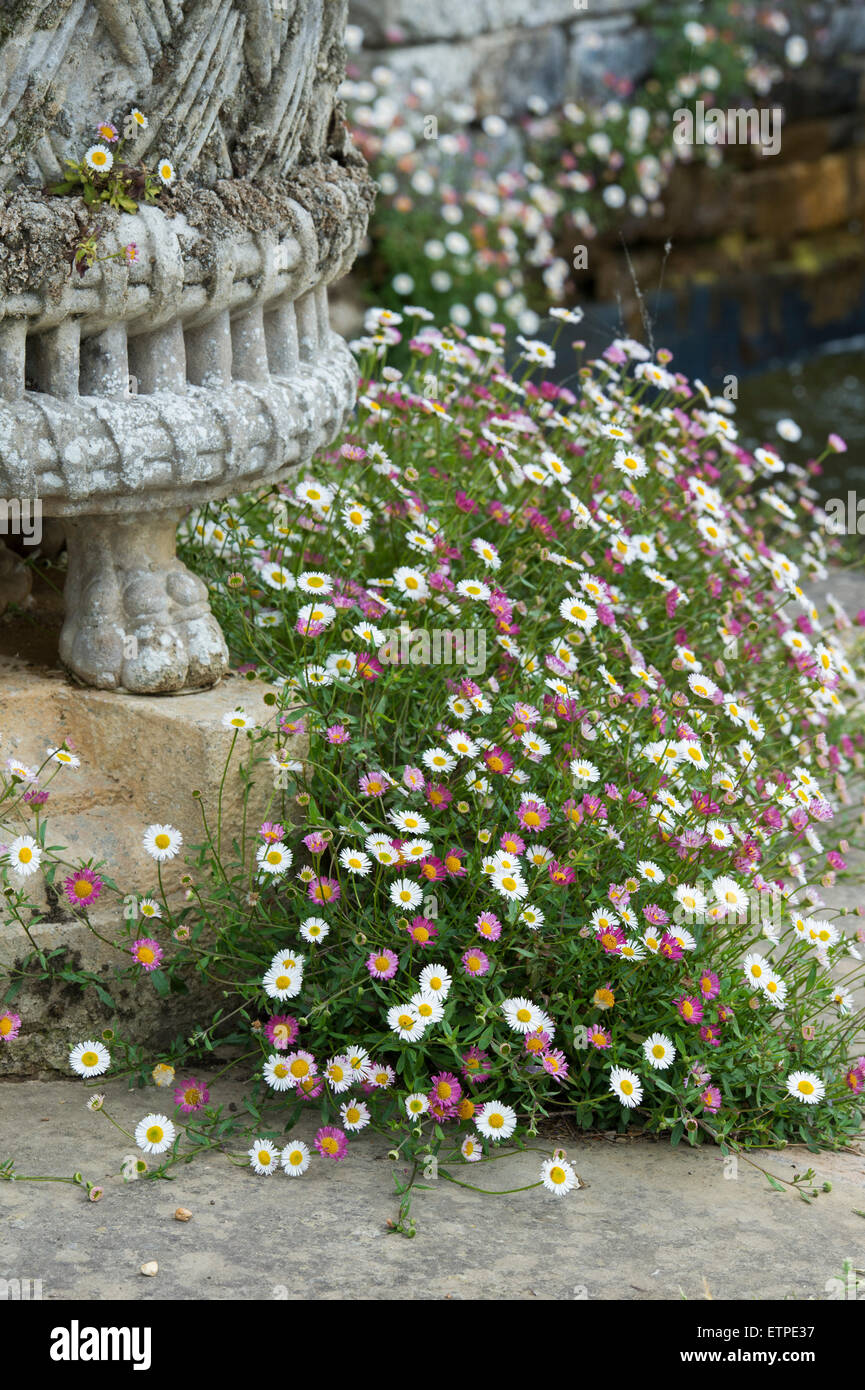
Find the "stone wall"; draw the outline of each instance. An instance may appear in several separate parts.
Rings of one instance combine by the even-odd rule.
[[[361,65],[367,70],[383,62],[401,78],[426,77],[441,100],[470,101],[481,115],[521,113],[534,97],[554,106],[571,99],[595,100],[610,92],[604,77],[612,72],[619,80],[636,81],[650,68],[653,47],[651,34],[640,18],[649,0],[584,0],[582,9],[575,0],[442,0],[350,0],[350,20],[365,32]]]

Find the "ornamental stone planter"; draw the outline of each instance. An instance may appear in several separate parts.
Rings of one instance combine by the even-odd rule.
[[[58,616],[40,582],[31,611],[5,615],[0,633],[0,729],[4,752],[41,765],[47,747],[68,738],[82,759],[77,773],[51,786],[51,841],[66,847],[68,861],[96,861],[124,895],[154,891],[153,866],[140,842],[147,823],[172,820],[189,848],[201,839],[201,806],[212,820],[219,799],[228,825],[242,819],[245,787],[235,764],[222,788],[219,773],[228,749],[221,713],[241,701],[258,725],[275,716],[261,683],[225,679],[228,653],[202,584],[175,557],[175,525],[188,508],[277,481],[335,438],[354,402],[357,371],[347,347],[329,326],[328,285],[349,269],[364,234],[374,188],[348,138],[335,94],[344,66],[345,0],[4,0],[0,7],[0,508],[0,536],[14,506],[42,518],[41,554],[51,556],[65,540],[68,558],[64,613]],[[70,1042],[110,1025],[155,1049],[212,1012],[205,985],[191,978],[189,994],[159,999],[145,979],[113,977],[129,956],[101,942],[38,873],[28,883],[42,919],[30,933],[42,949],[65,948],[63,964],[102,980],[114,1002],[31,970],[15,1002],[27,1024],[21,1044],[3,1048],[3,1075],[65,1070]],[[123,212],[46,192],[95,141],[96,122],[122,123],[133,107],[149,119],[123,153],[132,166],[170,159],[179,177],[155,204]],[[10,536],[0,544],[0,609],[27,603],[31,576]],[[20,925],[4,914],[0,926],[0,990],[33,950]],[[250,826],[267,817],[273,796],[273,771],[265,764],[251,770],[247,808]],[[117,909],[97,902],[90,919],[109,941],[118,934]],[[99,260],[80,276],[73,259],[83,239],[95,239]],[[183,902],[181,857],[165,867],[170,902]],[[305,756],[302,738],[290,748],[293,759]]]
[[[69,556],[60,660],[85,685],[144,694],[211,686],[226,671],[227,650],[201,582],[175,558],[176,523],[188,507],[274,481],[335,438],[354,402],[355,367],[346,345],[329,327],[327,286],[350,267],[364,232],[373,191],[363,161],[350,145],[335,94],[344,66],[345,0],[13,0],[0,17],[0,492],[63,522]],[[131,164],[169,158],[181,177],[158,204],[124,214],[44,192],[93,143],[95,123],[109,118],[119,129],[132,106],[146,113],[149,123],[125,154]],[[71,261],[84,235],[96,235],[100,259],[135,243],[138,259],[102,259],[80,276]],[[8,551],[0,557],[0,605],[20,599],[28,578]]]

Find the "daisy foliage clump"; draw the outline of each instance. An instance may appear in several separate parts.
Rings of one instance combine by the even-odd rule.
[[[366,1127],[384,1131],[414,1176],[433,1163],[469,1164],[531,1139],[550,1116],[584,1127],[634,1127],[726,1144],[841,1143],[861,1126],[865,1060],[854,1056],[864,923],[825,900],[847,868],[846,828],[861,762],[861,663],[854,628],[834,598],[815,605],[807,585],[826,578],[829,554],[805,468],[769,449],[748,450],[737,437],[731,403],[673,370],[669,355],[623,338],[578,371],[572,390],[543,379],[544,359],[527,338],[509,369],[504,341],[438,330],[420,306],[408,322],[392,312],[372,315],[357,419],[331,455],[268,492],[189,519],[184,556],[205,578],[242,670],[273,683],[271,720],[262,728],[242,707],[225,711],[226,764],[242,761],[268,793],[266,818],[209,822],[192,854],[171,822],[141,828],[156,880],[139,885],[149,921],[125,924],[126,967],[164,992],[173,972],[199,970],[220,989],[220,1014],[160,1065],[170,1082],[189,1054],[237,1044],[231,1070],[248,1074],[256,1131],[243,1139],[256,1173],[298,1176],[323,1157],[339,1161]],[[21,828],[7,840],[4,875],[19,893],[46,837]],[[151,1152],[179,1143],[185,1113],[141,1120]],[[563,1196],[580,1182],[560,1152],[545,1160],[537,1185]],[[162,893],[163,861],[187,855],[186,900]],[[102,883],[94,871],[68,875],[67,896],[85,905]],[[102,1051],[86,1040],[73,1056],[80,1075],[102,1074]],[[320,1126],[312,1149],[291,1135],[308,1107]],[[388,364],[388,351],[404,333],[411,364],[406,373]],[[26,1036],[26,1020],[8,1014],[5,1037]],[[424,395],[432,361],[440,389]]]

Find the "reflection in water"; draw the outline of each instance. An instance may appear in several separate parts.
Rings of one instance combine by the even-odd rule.
[[[837,496],[841,489],[854,488],[865,496],[865,336],[855,339],[827,344],[811,357],[739,379],[737,415],[740,437],[745,445],[769,443],[792,462],[802,463],[822,452],[829,433],[838,433],[848,444],[847,454],[832,454],[823,462],[824,475],[815,482],[823,497]],[[775,431],[775,421],[786,416],[794,419],[804,432],[797,445],[784,444]]]

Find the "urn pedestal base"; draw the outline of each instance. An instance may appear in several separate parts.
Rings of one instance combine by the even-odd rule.
[[[218,624],[208,608],[207,587],[177,559],[175,551],[176,526],[183,511],[66,519],[68,566],[65,594],[67,615],[60,638],[59,654],[64,665],[83,682],[98,689],[120,689],[133,693],[159,693],[213,686],[228,668],[228,651]]]

